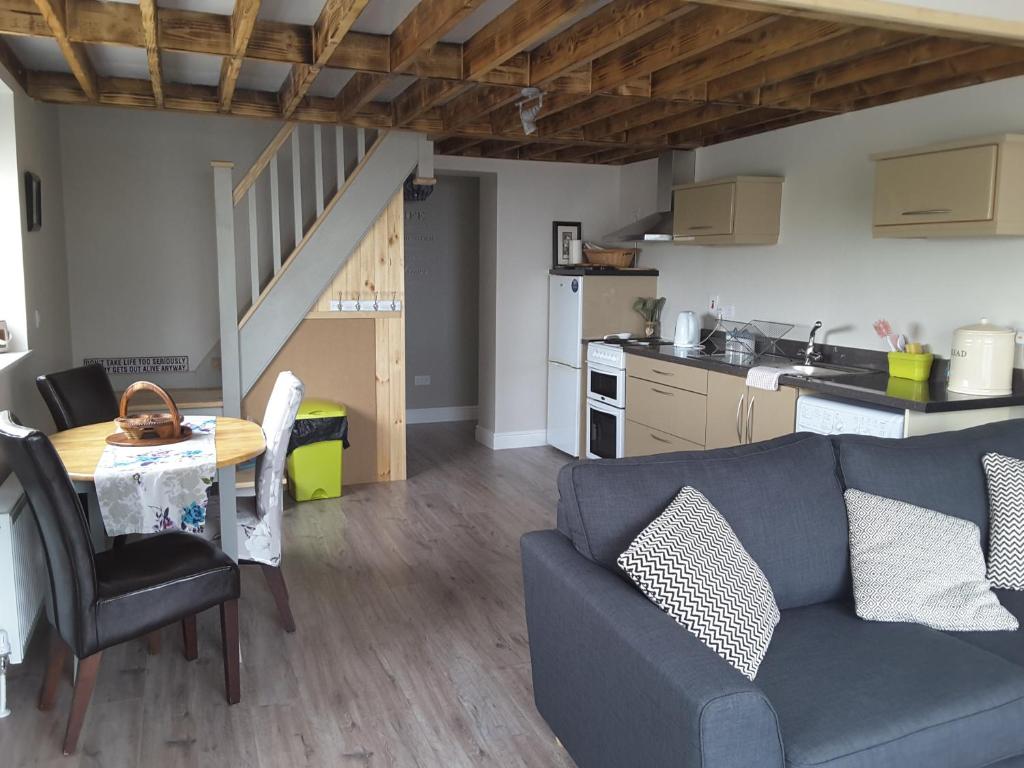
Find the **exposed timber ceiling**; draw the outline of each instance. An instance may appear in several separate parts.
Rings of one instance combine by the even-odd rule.
[[[874,0],[332,0],[207,0],[0,0],[0,60],[32,97],[49,102],[158,109],[422,131],[435,139],[440,153],[503,158],[605,163],[634,162],[666,149],[705,146],[834,115],[998,79],[1024,75],[1024,24],[910,8]],[[525,135],[515,103],[526,85],[540,88],[546,94],[535,135]]]

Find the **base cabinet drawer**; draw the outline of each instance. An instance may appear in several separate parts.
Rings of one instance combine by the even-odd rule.
[[[625,456],[630,457],[651,455],[682,451],[696,451],[703,450],[703,446],[650,427],[631,421],[627,419],[625,431]]]
[[[706,394],[708,385],[708,370],[687,365],[661,361],[636,355],[627,355],[626,360],[626,370],[628,376],[642,379],[701,394]]]
[[[675,436],[700,446],[704,446],[706,425],[706,396],[688,391],[635,378],[629,376],[626,386],[626,419]]]

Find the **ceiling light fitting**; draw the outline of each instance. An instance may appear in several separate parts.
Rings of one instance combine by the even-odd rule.
[[[533,87],[524,87],[521,92],[522,98],[515,103],[519,109],[520,117],[525,135],[532,135],[537,131],[536,119],[543,106],[544,93],[539,88]]]

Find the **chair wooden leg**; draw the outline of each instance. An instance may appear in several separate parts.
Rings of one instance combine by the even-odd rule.
[[[193,661],[198,658],[197,629],[197,620],[195,615],[186,617],[181,621],[184,645],[184,655],[186,660]]]
[[[285,631],[289,633],[295,632],[296,627],[293,615],[290,608],[290,601],[288,592],[281,568],[268,565],[261,564],[262,571],[273,597]]]
[[[147,635],[146,637],[149,655],[155,656],[160,654],[161,646],[160,630],[155,630]]]
[[[38,709],[45,711],[51,710],[55,703],[59,685],[65,663],[71,651],[61,638],[56,628],[51,628],[51,634],[48,664],[39,696]]]
[[[88,707],[95,685],[102,655],[101,651],[90,656],[79,660],[71,707],[63,747],[64,755],[70,755],[75,752],[78,740]]]
[[[220,611],[223,655],[226,695],[229,705],[238,703],[240,699],[240,660],[238,614],[238,600],[230,600],[221,604]]]

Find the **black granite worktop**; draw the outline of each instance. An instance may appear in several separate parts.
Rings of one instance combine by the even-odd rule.
[[[973,396],[947,391],[947,361],[935,359],[930,381],[918,382],[888,376],[885,352],[819,345],[824,363],[862,368],[865,372],[824,377],[813,377],[787,374],[780,378],[780,384],[798,387],[804,390],[869,405],[931,413],[960,411],[1024,405],[1024,377],[1019,369],[1015,372],[1013,393],[1005,396]],[[670,345],[625,347],[627,353],[744,377],[748,369],[766,361],[749,355],[721,355],[713,344],[707,352],[695,352],[676,348]],[[803,345],[793,342],[780,342],[782,353],[792,360],[798,360]]]
[[[556,267],[549,269],[549,274],[565,276],[621,276],[625,277],[648,276],[659,276],[659,270],[652,268],[631,267],[627,268],[617,268],[593,265],[574,265],[572,266]]]

